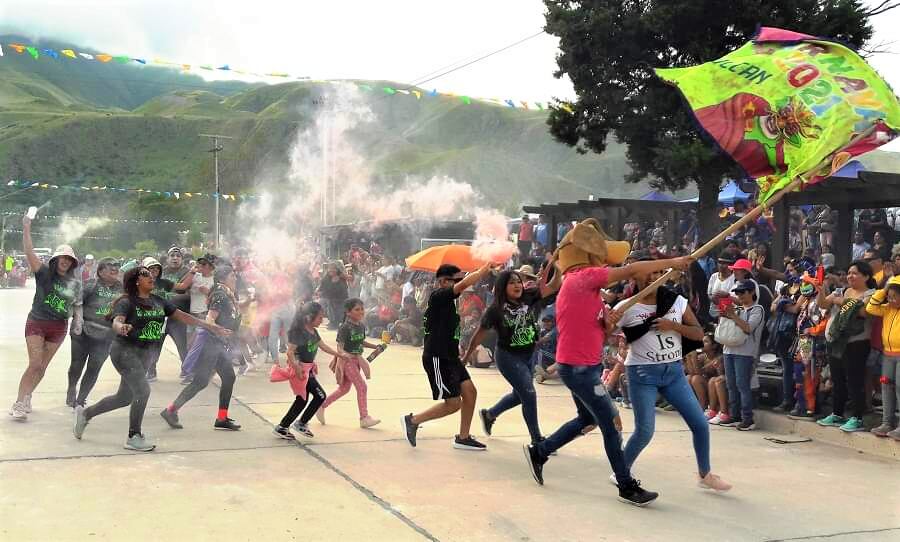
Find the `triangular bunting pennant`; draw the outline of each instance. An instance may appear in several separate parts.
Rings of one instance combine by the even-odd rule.
[[[30,47],[26,47],[26,51],[35,59],[38,59],[40,55],[37,49],[34,47],[28,46]]]
[[[94,60],[94,56],[90,54],[86,53],[78,53],[81,57],[87,60]]]
[[[9,44],[10,47],[14,49],[17,53],[22,54],[25,50],[25,46],[20,44]]]
[[[95,56],[95,59],[101,62],[106,63],[111,61],[113,57],[111,55],[105,54],[100,54]]]
[[[417,100],[421,98],[422,93],[420,91],[416,90],[412,90],[411,93],[415,96]]]
[[[73,50],[69,49],[65,49],[60,51],[63,55],[73,59],[76,58],[76,54]]]

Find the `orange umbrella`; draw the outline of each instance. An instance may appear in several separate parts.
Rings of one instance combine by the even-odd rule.
[[[443,264],[452,264],[467,272],[475,271],[486,263],[474,257],[470,246],[464,245],[441,245],[431,247],[406,258],[406,264],[409,269],[434,272]]]

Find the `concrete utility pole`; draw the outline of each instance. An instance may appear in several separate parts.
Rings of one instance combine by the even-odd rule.
[[[215,207],[214,216],[214,235],[216,250],[219,251],[221,247],[220,242],[220,190],[218,172],[218,154],[225,148],[219,145],[219,139],[234,139],[233,137],[214,134],[199,134],[200,137],[212,138],[213,142],[213,148],[208,151],[214,153],[214,180],[215,184],[214,195],[214,203]]]

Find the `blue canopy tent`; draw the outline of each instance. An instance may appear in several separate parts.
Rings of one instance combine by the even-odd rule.
[[[733,179],[720,190],[718,201],[721,204],[731,206],[737,201],[743,201],[745,202],[751,199],[751,195],[743,191]],[[699,202],[699,196],[693,198],[681,201],[688,202]]]
[[[639,200],[648,201],[656,201],[673,202],[677,200],[670,195],[661,192],[657,190],[652,190],[639,198]]]

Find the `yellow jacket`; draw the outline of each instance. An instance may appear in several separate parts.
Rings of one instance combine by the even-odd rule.
[[[884,353],[891,356],[900,356],[900,309],[894,309],[887,302],[887,288],[877,291],[870,299],[865,309],[869,314],[882,317],[882,338]],[[893,284],[900,285],[900,277],[893,277],[888,281],[888,285]]]

